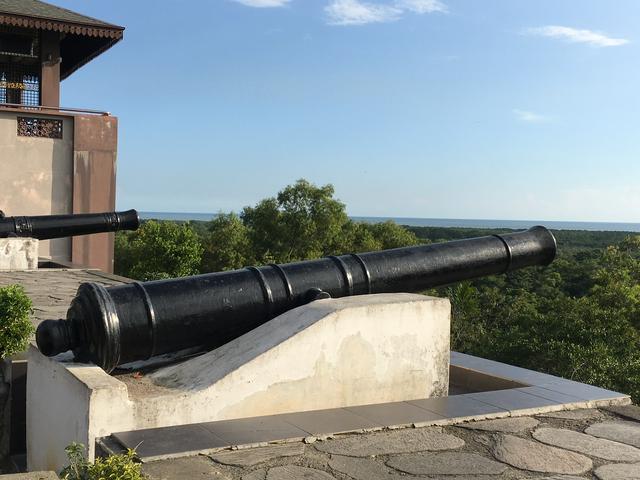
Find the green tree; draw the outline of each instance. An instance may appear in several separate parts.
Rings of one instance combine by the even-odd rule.
[[[32,303],[30,298],[26,294],[23,287],[19,285],[8,285],[10,286],[0,287],[0,359],[5,358],[23,351],[27,348],[29,339],[34,332],[34,328],[29,318],[32,311]]]
[[[415,245],[421,243],[414,233],[399,225],[392,221],[384,222],[366,225],[367,229],[371,232],[373,236],[379,243],[381,249],[390,249]]]
[[[189,224],[178,224],[174,222],[162,221],[147,221],[138,230],[120,238],[116,245],[116,256],[119,260],[117,273],[127,277],[142,280],[150,280],[179,277],[197,274],[201,265],[203,249],[199,239]]]
[[[233,214],[221,214],[209,223],[206,232],[203,236],[203,243],[204,251],[201,272],[213,272],[240,268],[255,263],[247,228],[239,217]]]
[[[244,208],[241,217],[248,230],[251,243],[256,259],[260,262],[276,261],[281,263],[318,257],[341,250],[343,244],[342,233],[349,220],[346,213],[344,204],[333,198],[334,190],[332,185],[317,187],[305,180],[299,180],[293,185],[287,186],[273,198],[264,199],[255,206]]]

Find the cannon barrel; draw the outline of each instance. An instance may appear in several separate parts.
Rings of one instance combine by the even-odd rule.
[[[63,215],[35,216],[22,216],[6,217],[0,214],[0,239],[11,236],[22,237],[29,237],[42,240],[124,230],[136,230],[139,226],[140,222],[137,210],[127,210],[129,211]]]
[[[126,284],[106,288],[95,283],[82,284],[68,311],[66,320],[46,320],[37,328],[37,344],[43,354],[51,356],[72,349],[79,361],[92,361],[109,372],[118,365],[192,347],[215,348],[255,328],[281,313],[319,298],[394,292],[419,292],[429,288],[488,275],[497,274],[524,267],[550,264],[556,255],[556,240],[546,228],[538,226],[522,232],[365,253],[326,257],[316,260],[242,269],[175,279]]]

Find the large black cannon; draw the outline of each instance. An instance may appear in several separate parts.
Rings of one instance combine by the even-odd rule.
[[[0,238],[13,237],[29,237],[42,240],[124,230],[136,230],[139,226],[140,222],[137,210],[127,210],[129,211],[63,215],[33,216],[22,216],[6,217],[0,211]]]
[[[552,234],[545,227],[533,227],[528,231],[376,252],[327,257],[317,260],[267,266],[174,279],[128,284],[106,288],[94,283],[82,284],[68,311],[66,320],[46,320],[37,329],[37,344],[43,354],[51,356],[72,349],[79,361],[92,361],[110,373],[117,365],[191,347],[214,348],[240,336],[284,312],[319,298],[394,292],[419,292],[429,288],[535,265],[547,265],[554,259],[557,245]]]

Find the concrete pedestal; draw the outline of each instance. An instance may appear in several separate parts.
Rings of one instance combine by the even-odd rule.
[[[13,237],[11,238],[0,238],[0,270],[9,270],[14,271],[33,270],[38,268],[38,239]]]
[[[96,366],[60,362],[43,356],[33,347],[30,352],[29,363],[27,414],[28,469],[59,470],[65,463],[64,447],[74,440],[88,445],[90,459],[94,457],[95,439],[115,432],[273,414],[397,401],[448,395],[450,304],[446,299],[407,294],[385,294],[317,301],[286,313],[216,350],[173,366],[161,369],[146,377],[111,377]]]

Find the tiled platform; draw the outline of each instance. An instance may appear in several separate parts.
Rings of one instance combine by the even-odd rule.
[[[570,409],[599,407],[628,404],[631,400],[627,395],[459,353],[453,352],[451,356],[452,378],[472,393],[468,393],[446,397],[287,414],[115,433],[109,443],[128,448],[136,448],[139,456],[145,462],[237,447],[253,446],[276,442],[292,442],[350,432],[363,432],[405,427],[455,424],[465,421],[507,417],[516,417]],[[493,383],[500,390],[480,391]]]

